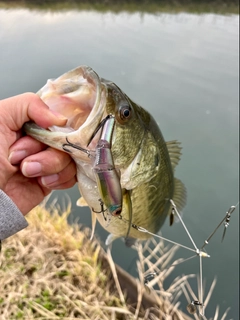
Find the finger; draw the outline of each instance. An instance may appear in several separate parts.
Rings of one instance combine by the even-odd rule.
[[[35,122],[40,126],[44,128],[51,127],[49,126],[55,125],[62,126],[66,124],[67,119],[62,115],[54,111],[51,111],[45,103],[41,99],[39,96],[33,93],[26,93],[19,95],[1,101],[3,106],[3,110],[6,108],[5,115],[8,119],[9,126],[11,130],[16,131],[20,129],[24,123],[31,120]]]
[[[29,136],[25,136],[16,141],[10,148],[9,153],[9,160],[12,165],[15,165],[19,163],[25,158],[29,156],[40,152],[44,150],[48,147],[47,146],[40,142],[34,139]]]
[[[61,178],[54,183],[50,184],[51,185],[45,184],[46,181],[42,179],[47,178],[52,176],[47,176],[45,177],[38,178],[39,180],[39,184],[43,187],[52,190],[58,190],[71,188],[75,185],[77,181],[76,176],[75,176],[69,180],[64,182],[60,181],[62,180]]]
[[[63,190],[71,188],[75,185],[76,181],[76,179],[72,178],[74,179],[72,179],[67,182],[63,184],[61,184],[53,188],[53,190]]]
[[[72,162],[73,164],[73,161],[68,154],[51,148],[50,147],[45,150],[38,153],[25,158],[22,162],[20,167],[22,172],[24,176],[29,177],[34,177],[50,175],[55,174],[60,172]],[[76,168],[73,172],[76,173]]]
[[[41,184],[45,187],[54,189],[52,188],[54,188],[58,186],[74,180],[74,185],[76,182],[76,167],[74,162],[72,160],[63,170],[55,174],[50,175],[41,177]]]

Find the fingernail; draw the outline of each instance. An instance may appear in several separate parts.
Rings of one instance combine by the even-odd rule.
[[[51,113],[55,115],[58,119],[63,120],[65,120],[65,122],[68,118],[63,115],[60,113],[56,111],[50,109]]]
[[[26,151],[24,150],[15,150],[17,151],[12,151],[9,156],[9,162],[13,165],[17,164],[18,163],[22,160],[28,155]]]
[[[53,185],[58,181],[59,177],[59,175],[57,174],[52,174],[54,175],[45,176],[41,178],[41,181],[43,185],[47,187]]]
[[[32,176],[36,176],[40,174],[42,170],[42,165],[38,162],[24,162],[23,166],[22,167],[22,173],[26,176],[30,177]]]

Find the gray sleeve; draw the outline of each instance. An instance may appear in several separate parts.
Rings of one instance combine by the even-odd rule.
[[[2,240],[9,237],[14,234],[28,226],[27,220],[24,217],[12,200],[1,190],[0,191],[0,240]]]

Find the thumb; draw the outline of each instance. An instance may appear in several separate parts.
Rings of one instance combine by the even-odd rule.
[[[62,126],[66,124],[67,118],[60,114],[52,111],[49,108],[40,98],[37,94],[31,93],[25,93],[0,101],[4,109],[0,111],[5,111],[8,121],[8,125],[12,131],[17,131],[22,127],[24,123],[31,120],[40,126],[44,128],[55,125]]]

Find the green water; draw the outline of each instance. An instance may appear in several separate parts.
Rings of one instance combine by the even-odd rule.
[[[32,10],[20,9],[0,9],[0,99],[27,91],[36,91],[45,84],[46,80],[57,76],[81,64],[89,65],[101,76],[115,82],[134,100],[150,111],[157,121],[166,140],[177,139],[182,142],[183,150],[182,158],[175,175],[184,182],[188,191],[188,200],[183,217],[199,247],[223,217],[227,209],[238,202],[239,167],[238,112],[239,74],[238,49],[239,45],[238,34],[239,16],[233,15],[175,13],[121,13],[69,10],[57,12]],[[224,242],[221,243],[222,230],[217,233],[206,249],[212,258],[203,261],[203,269],[207,290],[216,275],[218,282],[206,311],[207,318],[213,317],[215,306],[219,303],[221,315],[230,305],[231,309],[226,319],[238,319],[239,301],[238,291],[239,285],[238,267],[239,263],[239,226],[238,209],[233,214]],[[136,257],[135,251],[127,248],[120,239],[114,243],[112,249],[114,260],[136,276],[134,261]],[[77,218],[83,225],[91,226],[91,219],[88,209],[75,207],[75,203],[79,196],[76,186],[68,192],[73,202],[72,222]],[[161,231],[164,236],[191,246],[179,222],[170,228],[167,222]],[[193,259],[175,268],[174,274],[166,282],[166,287],[175,276],[198,272],[198,259]],[[105,241],[107,233],[98,225],[97,232],[101,239]],[[56,193],[61,204],[67,191]],[[184,296],[181,300],[181,308],[185,311],[187,302]],[[179,250],[178,256],[188,256],[184,251]],[[196,291],[195,279],[191,284]]]

